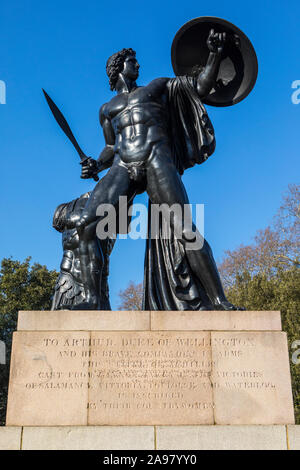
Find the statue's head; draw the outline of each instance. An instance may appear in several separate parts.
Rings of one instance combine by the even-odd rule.
[[[66,222],[66,218],[68,203],[63,203],[58,206],[55,211],[53,219],[53,228],[62,233],[64,231]]]
[[[134,81],[138,78],[139,65],[136,59],[136,53],[133,49],[129,48],[125,49],[125,48],[120,51],[112,55],[108,60],[106,66],[106,70],[109,80],[111,90],[114,90],[119,77],[119,74],[122,73],[124,77]]]
[[[91,192],[88,192],[75,199],[70,202],[61,204],[56,208],[53,218],[53,228],[62,233],[66,230],[66,225],[69,217],[75,212],[81,212],[90,196]]]

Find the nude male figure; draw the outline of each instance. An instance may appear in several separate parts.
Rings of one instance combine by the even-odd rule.
[[[127,196],[131,201],[137,193],[146,190],[152,203],[169,205],[178,204],[183,208],[189,201],[180,176],[173,159],[169,125],[168,92],[170,78],[157,78],[144,87],[138,87],[136,83],[139,73],[139,65],[132,49],[124,49],[108,59],[107,68],[111,89],[118,93],[107,103],[102,106],[100,112],[100,122],[103,129],[106,145],[98,160],[89,159],[83,166],[82,178],[90,178],[103,169],[110,167],[108,172],[95,187],[77,225],[77,229],[81,240],[80,249],[81,257],[85,257],[89,241],[94,237],[97,221],[96,210],[99,205],[109,203],[117,208],[120,196]],[[200,281],[206,291],[209,301],[200,308],[204,310],[211,309],[227,310],[236,308],[226,299],[210,246],[204,239],[203,248],[185,251],[193,273]],[[201,100],[208,95],[216,81],[222,51],[226,37],[225,33],[219,34],[212,30],[207,40],[207,45],[210,52],[206,67],[196,77],[196,92]],[[182,218],[174,214],[172,224],[175,231],[177,226],[182,228],[182,236],[180,242],[184,248],[196,237],[196,227],[185,227]],[[81,308],[92,308],[95,301],[92,290],[86,285],[86,302]]]

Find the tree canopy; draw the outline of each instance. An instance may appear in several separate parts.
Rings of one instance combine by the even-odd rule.
[[[300,185],[289,185],[288,191],[284,194],[282,203],[273,219],[271,225],[262,230],[259,230],[254,237],[254,242],[250,245],[242,245],[232,251],[226,250],[223,260],[219,267],[225,288],[231,288],[236,282],[237,278],[247,272],[251,277],[256,274],[263,274],[269,279],[275,276],[282,270],[286,270],[295,267],[300,268]]]

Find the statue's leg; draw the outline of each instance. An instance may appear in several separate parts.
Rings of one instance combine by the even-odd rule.
[[[99,309],[100,303],[100,296],[102,273],[104,263],[104,259],[102,251],[95,234],[95,227],[92,226],[96,224],[95,222],[83,230],[91,233],[87,234],[87,232],[81,239],[79,243],[79,251],[81,275],[85,293],[85,301],[72,307],[75,310],[94,310]]]
[[[96,213],[100,204],[111,204],[117,209],[119,202],[119,196],[126,196],[130,197],[132,183],[129,177],[128,170],[124,166],[120,165],[120,160],[117,155],[113,165],[105,176],[97,183],[88,200],[78,225],[80,229],[80,225],[86,226],[91,223],[99,219]]]
[[[187,258],[195,276],[199,279],[214,308],[224,310],[235,309],[235,307],[227,301],[211,248],[207,242],[200,234],[194,224],[184,224],[184,216],[185,205],[189,204],[188,198],[183,184],[174,164],[167,151],[167,155],[162,155],[158,152],[155,157],[150,160],[147,172],[147,192],[153,204],[166,204],[170,206],[177,203],[182,210],[172,213],[171,222],[171,229],[175,231],[175,234],[181,234],[179,241],[184,245]],[[194,249],[190,248],[194,241]]]
[[[115,163],[110,170],[97,184],[90,197],[81,217],[81,222],[78,227],[79,243],[79,252],[82,276],[85,291],[86,301],[81,304],[73,308],[76,309],[85,309],[87,310],[99,308],[101,293],[101,276],[103,265],[103,255],[100,248],[100,244],[96,234],[97,225],[100,219],[96,214],[97,208],[102,204],[111,204],[117,212],[120,196],[127,196],[130,198],[132,194],[131,182],[128,175],[127,169]]]

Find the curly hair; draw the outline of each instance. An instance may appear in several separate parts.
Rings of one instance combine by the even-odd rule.
[[[77,201],[83,201],[85,205],[84,199],[88,199],[90,196],[91,192],[88,192],[83,194],[79,197],[75,199],[70,202],[60,204],[56,209],[53,218],[53,223],[52,223],[54,230],[55,228],[58,232],[63,233],[66,229],[66,224],[71,213],[74,211]]]
[[[64,231],[65,227],[66,220],[67,208],[69,203],[63,203],[58,206],[55,211],[53,219],[53,228],[55,228],[58,232],[62,233]]]
[[[123,48],[122,50],[116,53],[109,57],[106,64],[106,71],[109,78],[110,89],[113,91],[115,88],[118,78],[120,72],[122,72],[125,59],[129,56],[136,56],[136,52],[131,48]]]

